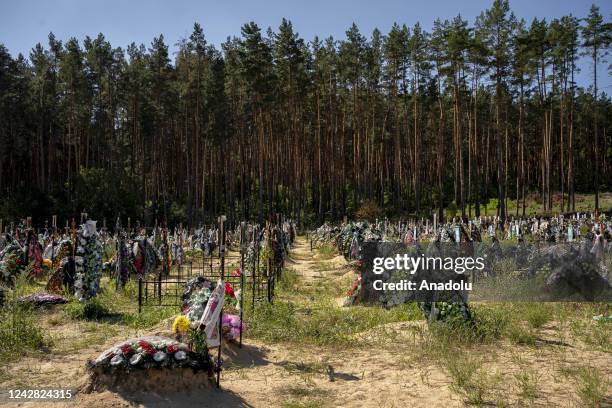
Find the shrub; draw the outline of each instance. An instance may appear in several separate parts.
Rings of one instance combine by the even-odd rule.
[[[85,302],[72,302],[67,305],[65,310],[71,319],[80,320],[96,320],[110,315],[111,314],[110,310],[97,299],[95,298]]]
[[[378,218],[380,218],[384,215],[383,211],[377,203],[372,200],[367,200],[362,203],[360,207],[355,214],[358,219],[362,219],[370,221],[374,221]]]
[[[500,339],[507,328],[510,320],[507,313],[502,308],[489,306],[480,306],[472,312],[473,320],[467,320],[463,318],[455,318],[442,321],[433,322],[430,326],[430,331],[435,340],[444,344],[461,344],[484,343]]]

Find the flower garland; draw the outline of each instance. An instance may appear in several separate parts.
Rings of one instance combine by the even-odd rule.
[[[68,302],[68,300],[62,296],[53,294],[45,293],[36,293],[18,298],[19,303],[25,303],[30,304],[36,306],[40,306],[60,304],[64,304]]]
[[[118,251],[117,249],[116,272],[116,276],[119,287],[123,287],[126,285],[130,275],[129,270],[129,250],[128,246],[124,237],[120,237],[117,243]]]
[[[29,273],[28,278],[33,280],[39,278],[42,274],[43,270],[42,268],[43,260],[42,253],[42,249],[38,241],[34,235],[30,242],[28,249],[28,259],[30,259],[32,263],[32,267]]]
[[[75,296],[81,301],[95,297],[98,293],[102,271],[102,246],[99,234],[96,230],[95,221],[89,221],[82,225],[77,238],[78,244],[77,253],[80,257],[76,261],[76,271]]]
[[[182,313],[193,323],[199,321],[209,300],[212,293],[213,283],[209,280],[201,276],[197,276],[188,281],[184,289],[182,299],[183,300],[182,307]]]

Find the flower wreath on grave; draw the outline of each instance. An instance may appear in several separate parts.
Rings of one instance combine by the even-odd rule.
[[[158,368],[191,368],[195,370],[210,370],[213,366],[208,352],[197,352],[191,349],[188,345],[173,339],[157,336],[149,336],[129,340],[119,343],[101,353],[97,359],[88,362],[88,368],[93,369],[100,368],[104,370],[128,370]]]
[[[183,292],[182,312],[184,316],[177,317],[173,325],[173,331],[181,338],[189,332],[186,327],[185,319],[191,328],[196,325],[200,320],[212,293],[214,286],[212,282],[204,277],[198,276],[188,281]],[[239,316],[234,314],[223,313],[222,326],[223,335],[226,340],[236,340],[240,338],[240,332],[244,329],[244,325]],[[225,287],[226,298],[236,299],[238,302],[239,290],[236,294],[231,285],[226,282]],[[231,287],[231,291],[227,290]]]

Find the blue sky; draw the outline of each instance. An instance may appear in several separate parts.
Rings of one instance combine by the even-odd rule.
[[[101,31],[113,46],[125,47],[132,41],[149,45],[153,37],[162,33],[173,51],[179,39],[189,36],[194,22],[202,24],[208,41],[218,45],[229,36],[238,36],[243,23],[254,21],[264,29],[270,26],[275,30],[283,17],[290,19],[303,38],[310,40],[316,35],[342,39],[347,28],[355,21],[362,33],[369,34],[376,26],[385,34],[395,21],[412,25],[418,21],[428,30],[435,18],[452,18],[459,13],[470,22],[493,1],[457,0],[326,0],[277,0],[265,1],[229,0],[221,1],[199,0],[151,1],[113,0],[94,1],[80,0],[0,0],[0,40],[14,56],[21,52],[28,55],[31,48],[38,42],[45,44],[48,33],[53,31],[57,38],[65,41],[72,36],[81,40],[87,35],[94,37]],[[591,1],[569,0],[511,0],[511,7],[517,16],[530,20],[535,17],[550,19],[571,13],[578,17],[587,16]],[[599,78],[604,91],[612,94],[612,81],[606,69],[601,65]],[[612,0],[599,0],[595,2],[599,7],[608,21],[612,11]],[[583,70],[578,80],[582,83],[589,80],[592,70],[592,63],[581,63]]]

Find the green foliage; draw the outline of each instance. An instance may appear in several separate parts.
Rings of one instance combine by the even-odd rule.
[[[529,305],[529,307],[526,316],[527,321],[532,328],[536,329],[541,328],[545,324],[551,319],[551,312],[548,307],[544,304],[538,303],[533,303]]]
[[[37,322],[32,309],[26,306],[12,302],[8,302],[0,311],[0,366],[10,361],[23,357],[24,354],[36,351],[41,351],[48,343],[48,339],[46,339],[41,328]]]
[[[434,339],[444,344],[463,344],[486,343],[499,339],[505,334],[510,322],[507,310],[500,306],[479,305],[472,310],[473,321],[467,320],[463,318],[457,318],[437,321],[430,324],[430,332]]]
[[[524,345],[531,346],[535,345],[536,341],[536,336],[532,331],[525,328],[519,324],[515,323],[510,325],[507,332],[508,338],[514,343],[518,345]]]
[[[594,77],[592,87],[569,85],[584,64],[579,52],[588,53],[590,62],[603,60],[610,42],[610,24],[595,5],[584,20],[570,15],[551,20],[535,19],[529,27],[514,16],[507,0],[497,0],[471,23],[459,16],[447,21],[436,20],[428,33],[419,22],[412,27],[395,23],[387,34],[375,29],[367,36],[353,23],[342,38],[302,39],[285,18],[277,29],[267,31],[250,21],[219,47],[207,43],[203,27],[195,23],[191,34],[178,43],[175,59],[161,34],[147,46],[130,44],[125,50],[113,46],[104,35],[60,41],[51,33],[46,44],[35,44],[27,57],[13,56],[0,44],[0,218],[13,219],[31,214],[37,222],[53,213],[68,219],[85,210],[96,219],[113,220],[118,216],[195,224],[223,211],[235,218],[260,218],[281,211],[307,223],[353,214],[370,219],[384,215],[429,214],[434,207],[450,205],[448,215],[457,216],[457,206],[471,210],[496,196],[485,213],[508,205],[509,214],[516,210],[515,201],[503,198],[540,191],[538,166],[504,165],[504,156],[537,163],[540,151],[534,148],[534,129],[542,127],[545,106],[554,118],[553,141],[561,134],[572,135],[560,157],[575,157],[572,175],[544,157],[552,172],[546,190],[568,191],[568,182],[580,193],[604,190],[612,181],[600,163],[609,163],[612,152],[603,136],[611,134],[611,99],[599,91]],[[478,127],[472,136],[488,140],[468,148],[458,121],[437,118],[465,117],[469,111]],[[543,211],[540,196],[525,207],[528,213]],[[552,203],[554,211],[568,209],[565,198]],[[508,145],[500,128],[515,136]],[[236,147],[250,145],[235,155]],[[539,78],[552,70],[556,75]],[[584,209],[593,210],[591,199]]]
[[[325,244],[317,248],[317,252],[319,256],[319,258],[324,259],[330,259],[334,257],[338,254],[338,251],[336,247],[332,245],[328,244]]]
[[[379,219],[384,216],[384,212],[376,202],[372,200],[365,200],[361,205],[355,214],[356,218],[360,220],[367,220],[373,223],[377,219]]]
[[[446,209],[446,213],[448,217],[452,219],[452,218],[456,217],[458,210],[458,208],[455,202],[451,202],[447,207]]]
[[[491,401],[494,397],[499,395],[499,391],[495,388],[498,384],[498,378],[488,375],[482,365],[482,361],[477,357],[467,352],[461,352],[457,350],[454,352],[448,353],[445,358],[443,363],[452,380],[451,389],[462,396],[467,404],[481,406]]]
[[[73,181],[69,187],[73,195],[74,213],[83,209],[95,215],[99,218],[105,217],[110,220],[118,215],[122,215],[135,217],[138,206],[138,196],[139,190],[138,185],[135,180],[124,174],[118,173],[113,173],[97,168],[92,168],[88,169],[81,169],[78,175]]]
[[[111,313],[109,309],[96,298],[84,302],[72,301],[65,306],[65,310],[67,314],[71,319],[80,320],[97,320],[109,316]]]

